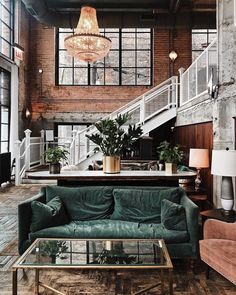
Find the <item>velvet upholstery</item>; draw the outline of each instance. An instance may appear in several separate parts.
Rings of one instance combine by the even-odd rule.
[[[73,187],[73,188],[54,186],[50,186],[42,189],[39,195],[18,205],[19,215],[19,253],[22,254],[33,241],[35,239],[40,237],[51,238],[49,237],[60,238],[128,238],[132,239],[139,238],[143,239],[164,238],[171,257],[176,258],[197,258],[198,254],[198,208],[186,195],[183,189],[179,188],[153,187],[135,187],[135,190],[141,191],[133,195],[134,187],[123,186],[118,189],[125,189],[124,195],[128,198],[129,192],[132,196],[133,200],[133,204],[135,204],[135,195],[146,197],[139,199],[140,211],[143,202],[144,210],[148,216],[148,207],[152,206],[155,202],[160,207],[155,207],[159,216],[161,211],[161,201],[166,197],[182,205],[185,211],[187,227],[187,230],[170,230],[164,227],[159,220],[143,222],[144,215],[140,214],[140,218],[135,221],[127,220],[111,220],[110,216],[114,210],[115,204],[114,191],[119,187],[107,186],[85,187]],[[32,214],[31,203],[34,199],[45,204],[56,196],[59,196],[65,206],[68,216],[70,220],[68,224],[45,228],[35,232],[30,232],[30,226],[32,219]],[[154,194],[156,199],[153,199]]]
[[[63,225],[69,222],[69,218],[68,218],[63,204],[60,198],[60,197],[57,196],[49,201],[49,202],[45,204],[41,202],[35,200],[31,202],[32,216],[31,224],[30,228],[31,232],[34,232],[45,228],[59,226],[59,225]]]
[[[236,284],[236,223],[228,223],[218,220],[208,219],[204,225],[204,239],[200,241],[200,255],[202,260],[212,268],[221,274],[233,283]]]

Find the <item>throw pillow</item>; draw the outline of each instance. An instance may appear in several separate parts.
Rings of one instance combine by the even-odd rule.
[[[31,232],[34,232],[42,229],[65,224],[69,222],[69,220],[65,211],[64,205],[59,197],[56,197],[46,204],[42,203],[38,201],[33,201],[31,202],[32,214],[32,219],[30,228]]]
[[[149,223],[161,223],[161,201],[164,199],[168,199],[172,200],[177,203],[180,201],[180,197],[182,192],[179,188],[158,188],[154,190],[152,189],[145,188],[141,189],[114,189],[114,193],[115,207],[111,219],[116,220],[120,220],[136,222]]]
[[[70,220],[75,221],[79,220],[84,221],[110,218],[111,213],[113,212],[114,206],[113,196],[112,194],[113,188],[106,186],[89,186],[73,187],[51,186],[46,187],[46,200],[49,201],[54,197],[59,196],[62,200],[68,214]]]
[[[167,230],[175,230],[186,231],[187,229],[186,219],[185,208],[181,205],[172,202],[166,199],[163,199],[161,205],[161,222]]]

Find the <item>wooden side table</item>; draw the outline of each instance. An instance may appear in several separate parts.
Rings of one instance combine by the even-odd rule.
[[[182,187],[186,192],[187,196],[195,203],[199,206],[200,211],[202,210],[204,206],[204,202],[207,201],[207,195],[205,189],[201,188],[199,189],[201,190],[195,190],[195,187],[193,186],[185,186],[187,187]]]
[[[204,223],[207,218],[208,220],[208,218],[220,220],[226,222],[232,223],[236,221],[236,211],[232,211],[232,214],[230,215],[224,215],[222,212],[223,209],[221,207],[220,209],[216,209],[208,210],[200,212],[200,214],[202,218],[202,223]]]

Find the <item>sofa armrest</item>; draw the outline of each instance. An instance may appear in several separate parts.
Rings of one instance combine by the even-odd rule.
[[[204,239],[225,239],[232,240],[236,241],[236,222],[232,223],[229,223],[218,220],[213,219],[209,219],[205,221],[204,226]]]
[[[199,253],[199,229],[198,220],[199,210],[198,206],[191,201],[187,196],[184,192],[181,198],[180,203],[185,209],[186,219],[188,232],[189,234],[190,242],[192,245],[192,249],[196,256],[197,257]]]
[[[24,252],[28,245],[28,235],[30,232],[30,227],[32,216],[31,201],[35,200],[39,201],[43,203],[46,203],[46,197],[45,188],[42,188],[40,192],[35,196],[31,198],[26,201],[19,204],[18,207],[18,250],[20,255]]]

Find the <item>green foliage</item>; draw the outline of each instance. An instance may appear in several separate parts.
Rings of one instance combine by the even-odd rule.
[[[171,143],[167,142],[168,141],[164,141],[160,143],[161,144],[157,147],[157,151],[159,155],[159,159],[167,163],[171,163],[180,164],[183,159],[184,154],[182,150],[181,151],[181,146],[177,144],[177,145],[172,146]]]
[[[95,134],[89,135],[85,135],[98,146],[95,150],[99,150],[106,156],[110,156],[121,155],[123,151],[129,148],[132,148],[132,146],[138,138],[142,135],[142,130],[140,126],[136,127],[129,124],[127,131],[122,127],[131,117],[127,114],[122,115],[118,115],[116,119],[105,119],[100,121],[95,124],[95,126],[99,132]]]
[[[67,252],[68,247],[66,246],[66,242],[64,241],[59,241],[55,240],[57,241],[45,241],[41,242],[40,247],[40,251],[42,254],[46,254],[50,256],[51,257],[58,257],[61,255],[59,254],[65,253],[66,250]]]
[[[61,147],[58,146],[53,148],[49,148],[45,151],[44,155],[45,155],[46,162],[53,164],[57,164],[58,163],[62,160],[66,160],[65,161],[69,158],[68,157],[69,152]]]

